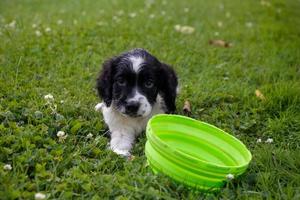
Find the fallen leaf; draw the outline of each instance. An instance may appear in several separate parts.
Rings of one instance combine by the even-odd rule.
[[[256,97],[262,100],[265,100],[265,98],[263,94],[262,94],[260,90],[256,89],[255,92]]]
[[[223,40],[210,40],[209,43],[211,45],[222,47],[229,48],[227,47],[232,47],[232,44]]]
[[[187,99],[184,103],[183,110],[184,113],[189,114],[191,113],[191,106],[189,101]]]

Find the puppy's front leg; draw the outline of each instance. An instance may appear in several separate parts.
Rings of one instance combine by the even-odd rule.
[[[134,142],[135,138],[134,134],[118,132],[116,131],[111,133],[110,149],[116,153],[116,154],[124,156],[130,156],[130,151]]]

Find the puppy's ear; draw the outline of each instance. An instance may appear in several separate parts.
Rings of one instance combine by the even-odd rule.
[[[113,71],[113,67],[115,59],[116,58],[112,58],[108,60],[107,60],[103,63],[101,72],[97,79],[96,88],[100,97],[102,98],[107,107],[108,107],[111,105],[112,99],[112,88],[113,80],[112,82]]]
[[[167,110],[167,113],[174,113],[176,109],[175,101],[176,99],[178,82],[177,77],[174,71],[169,65],[162,63],[161,62],[161,66],[159,72],[160,85],[159,86],[159,92],[163,99],[164,99]]]

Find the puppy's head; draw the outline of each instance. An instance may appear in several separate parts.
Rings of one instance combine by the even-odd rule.
[[[97,80],[97,89],[100,96],[103,100],[107,107],[113,105],[121,114],[131,117],[143,117],[147,116],[151,113],[154,103],[155,105],[158,94],[162,96],[165,106],[165,112],[175,112],[175,103],[177,83],[177,78],[174,71],[167,65],[161,62],[145,50],[141,49],[135,49],[112,58],[104,62],[101,73]]]

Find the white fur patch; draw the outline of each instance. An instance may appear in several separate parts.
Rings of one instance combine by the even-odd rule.
[[[135,138],[135,136],[131,134],[127,134],[120,131],[121,132],[112,132],[111,134],[110,149],[116,153],[120,155],[129,156],[130,154],[129,152],[134,142]]]
[[[156,103],[155,103],[147,116],[134,118],[128,117],[122,114],[115,108],[113,104],[109,107],[104,104],[102,108],[104,120],[108,126],[111,133],[110,149],[116,153],[120,155],[124,155],[126,156],[130,155],[130,151],[135,141],[135,137],[139,135],[146,127],[148,120],[153,116],[157,114],[164,113],[164,111],[161,106],[165,103],[162,103],[163,99],[158,95]]]
[[[144,117],[150,114],[152,107],[149,102],[148,102],[146,98],[145,97],[142,101],[141,105],[138,111],[138,115],[142,115],[142,117]]]
[[[148,102],[147,98],[136,90],[134,97],[131,98],[127,100],[128,102],[132,101],[139,102],[140,104],[139,110],[137,111],[137,115],[141,115],[143,117],[148,116],[150,113],[152,109],[152,107],[150,103]]]
[[[132,56],[130,58],[129,56],[129,60],[132,62],[133,70],[136,72],[138,72],[140,68],[142,63],[144,63],[144,59],[142,57],[138,57]]]
[[[178,95],[180,92],[180,87],[178,85],[176,88],[176,94]]]
[[[95,107],[95,111],[99,111],[98,112],[102,111],[102,110],[104,103],[98,103]]]

